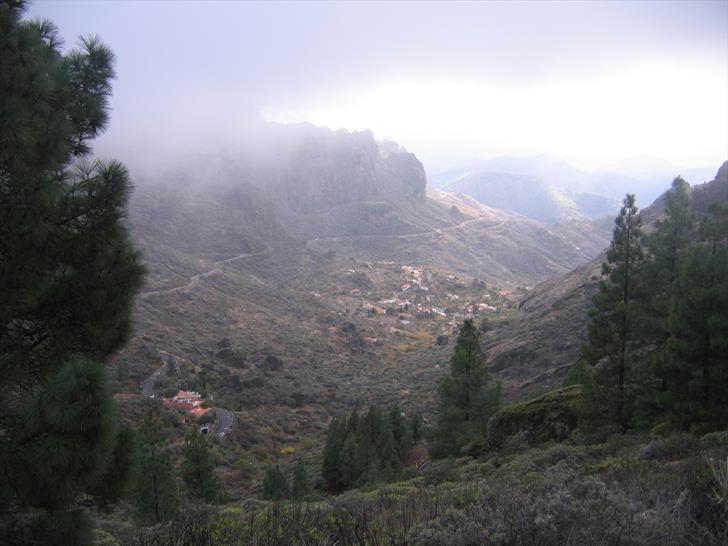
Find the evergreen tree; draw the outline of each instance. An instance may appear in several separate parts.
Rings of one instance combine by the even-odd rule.
[[[616,219],[612,242],[607,253],[607,263],[602,264],[602,272],[604,277],[593,300],[588,329],[588,341],[582,351],[583,358],[593,366],[600,365],[595,371],[591,385],[584,390],[582,424],[587,428],[606,423],[616,423],[621,430],[626,430],[630,416],[629,399],[625,391],[628,382],[633,353],[640,345],[638,324],[640,285],[638,273],[643,262],[641,220],[634,195],[628,194],[623,201],[623,205]]]
[[[188,493],[194,498],[200,499],[209,503],[216,503],[222,498],[222,486],[219,478],[214,471],[214,466],[210,458],[206,437],[194,431],[187,434],[185,443],[184,458],[181,468],[181,475],[186,486]]]
[[[359,414],[355,409],[349,417],[347,421],[347,433],[356,433],[360,422]]]
[[[381,437],[381,446],[379,449],[381,456],[382,467],[389,469],[389,472],[383,477],[385,481],[390,481],[395,478],[401,467],[400,453],[398,444],[393,433],[392,428],[389,422],[385,422],[383,431]]]
[[[475,436],[485,434],[487,420],[497,409],[500,403],[500,385],[489,385],[490,380],[485,365],[485,356],[479,343],[479,331],[469,318],[461,326],[450,368],[450,374],[441,381],[439,392],[439,400],[440,412],[435,430],[431,452],[432,457],[442,457],[457,454],[463,446]]]
[[[293,499],[299,500],[306,496],[309,492],[310,488],[305,466],[302,458],[299,458],[295,465],[291,482],[292,483],[291,490],[291,495]]]
[[[680,258],[685,248],[689,245],[694,226],[694,219],[691,209],[691,201],[688,183],[679,177],[673,181],[671,189],[665,196],[665,217],[655,222],[655,230],[645,238],[646,247],[649,253],[640,273],[643,280],[643,297],[647,311],[642,317],[644,340],[649,343],[663,343],[667,336],[667,316],[669,312],[673,284],[678,275]]]
[[[673,288],[672,306],[668,322],[669,334],[667,345],[668,358],[664,370],[667,386],[660,398],[670,418],[677,427],[686,428],[697,425],[712,430],[728,426],[728,409],[725,404],[728,397],[728,293],[728,207],[713,206],[713,217],[705,221],[701,229],[703,244],[694,245],[683,260]]]
[[[367,466],[363,467],[363,472],[361,480],[361,484],[373,484],[382,481],[383,478],[382,473],[382,460],[376,453],[370,461],[369,461]]]
[[[671,190],[664,197],[665,217],[655,222],[655,230],[645,237],[645,246],[648,254],[638,274],[641,288],[638,304],[640,309],[639,332],[638,336],[644,349],[632,370],[633,379],[636,385],[636,399],[635,418],[644,426],[649,426],[662,411],[658,403],[658,393],[667,389],[664,370],[666,363],[666,342],[668,335],[668,320],[674,283],[678,275],[680,262],[686,249],[689,245],[694,226],[689,185],[681,177],[673,179]]]
[[[346,422],[345,418],[339,418],[335,417],[328,428],[322,466],[322,476],[326,484],[327,489],[332,492],[339,492],[343,490],[342,486],[341,467],[341,453],[347,437],[346,430]]]
[[[394,438],[398,453],[398,457],[400,461],[404,461],[414,444],[412,432],[411,423],[406,420],[398,406],[394,406],[390,411],[389,417],[390,421],[390,425]]]
[[[157,523],[171,519],[176,509],[176,491],[170,455],[165,445],[165,441],[160,422],[150,411],[138,432],[139,447],[138,445],[139,460],[136,469],[134,492],[135,516],[140,523]]]
[[[127,468],[113,469],[114,464],[125,464],[117,447],[128,439],[117,435],[112,400],[101,365],[128,337],[133,296],[141,285],[142,271],[122,221],[130,186],[127,171],[119,162],[87,161],[91,140],[103,131],[108,121],[108,100],[113,72],[113,53],[96,38],[81,40],[81,48],[62,55],[59,33],[51,21],[23,21],[24,1],[7,1],[0,3],[0,257],[0,467],[0,512],[15,515],[0,522],[0,542],[17,541],[24,526],[32,525],[35,543],[86,544],[90,535],[77,501],[84,494],[98,494],[102,503],[112,502],[124,487],[102,481],[126,475]],[[54,533],[48,542],[41,536],[45,529]]]
[[[112,504],[125,496],[130,486],[136,452],[136,437],[133,430],[127,427],[121,427],[115,439],[115,445],[111,455],[108,459],[106,467],[102,475],[97,481],[91,492],[101,508],[109,511]]]
[[[410,426],[412,433],[412,438],[415,445],[422,438],[423,426],[423,421],[422,416],[419,411],[415,411],[412,416]]]
[[[37,521],[31,521],[33,544],[82,544],[90,535],[89,520],[78,506],[72,506],[81,493],[101,493],[101,501],[117,501],[119,491],[115,491],[112,483],[107,491],[98,491],[100,480],[105,477],[113,457],[117,438],[113,401],[108,392],[104,370],[94,362],[82,359],[72,359],[47,379],[47,383],[26,406],[22,421],[24,428],[18,435],[15,445],[18,452],[0,454],[0,460],[4,483],[10,487],[1,489],[0,498],[5,515],[17,518],[15,510],[19,503],[42,510],[37,516]],[[13,543],[17,538],[9,528],[10,537],[4,538],[4,528],[1,542]],[[129,469],[123,466],[118,469],[122,477]]]
[[[287,480],[281,471],[278,465],[268,467],[262,483],[263,489],[263,494],[266,499],[275,500],[282,500],[289,496],[289,488]]]
[[[355,486],[360,478],[362,474],[359,455],[359,450],[355,434],[351,433],[346,436],[346,438],[340,454],[339,464],[340,484],[341,490],[345,490]]]
[[[371,406],[361,420],[357,429],[356,436],[358,451],[358,467],[369,472],[369,474],[378,473],[379,468],[373,468],[372,463],[376,457],[381,459],[381,449],[384,444],[384,427],[385,419],[380,408],[376,406]]]
[[[322,469],[322,474],[328,490],[336,493],[365,484],[393,480],[399,476],[402,468],[402,463],[414,444],[413,423],[419,435],[421,419],[417,413],[411,422],[406,420],[398,407],[393,408],[385,415],[380,407],[372,405],[362,417],[355,411],[347,418],[335,418],[328,429]]]
[[[592,375],[592,371],[583,358],[581,358],[570,367],[566,378],[563,383],[563,387],[574,385],[586,385],[591,379]]]

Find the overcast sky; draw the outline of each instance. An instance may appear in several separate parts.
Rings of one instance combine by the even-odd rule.
[[[257,116],[271,121],[312,123],[351,130],[370,128],[377,138],[394,139],[418,155],[431,171],[462,159],[514,155],[554,154],[585,168],[615,168],[629,160],[656,159],[687,167],[718,167],[728,156],[728,1],[702,2],[511,2],[455,3],[375,2],[287,3],[148,1],[37,1],[29,9],[30,16],[48,17],[56,23],[69,46],[75,45],[78,35],[99,34],[118,56],[111,128],[98,144],[99,151],[122,156],[175,150],[189,134],[202,137],[212,150],[218,140],[234,140],[240,128]]]

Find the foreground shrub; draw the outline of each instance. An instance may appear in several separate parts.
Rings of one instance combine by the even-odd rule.
[[[689,434],[681,433],[669,437],[664,439],[654,439],[640,450],[639,457],[646,460],[661,460],[666,461],[679,459],[696,452],[698,447],[698,443],[695,437]]]

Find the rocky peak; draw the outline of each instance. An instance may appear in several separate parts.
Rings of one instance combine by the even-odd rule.
[[[424,199],[426,180],[424,168],[418,159],[396,143],[387,141],[377,144],[371,131],[349,132],[342,129],[335,131],[325,128],[306,125],[293,127],[291,134],[284,136],[291,142],[281,148],[281,160],[271,167],[272,172],[268,179],[273,180],[275,193],[283,199],[292,211],[305,214],[325,212],[339,206],[375,200],[387,200],[401,198]]]

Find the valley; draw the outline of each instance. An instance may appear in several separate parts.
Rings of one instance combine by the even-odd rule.
[[[447,367],[461,321],[472,317],[480,327],[491,374],[501,382],[505,401],[524,399],[561,385],[585,338],[584,317],[598,282],[612,221],[577,218],[549,224],[484,205],[466,194],[433,189],[420,196],[400,192],[404,183],[394,183],[394,192],[378,185],[379,168],[368,144],[361,159],[369,167],[373,194],[349,198],[327,209],[292,213],[282,188],[273,193],[261,182],[238,185],[220,181],[211,186],[195,179],[178,188],[141,185],[141,196],[132,201],[131,226],[149,269],[146,289],[139,295],[134,314],[135,336],[115,362],[130,372],[118,388],[133,392],[137,379],[153,371],[159,351],[175,355],[179,374],[162,378],[158,390],[164,396],[173,396],[179,389],[199,391],[210,407],[228,408],[234,423],[221,444],[216,466],[232,497],[260,492],[260,473],[269,463],[289,464],[303,456],[312,470],[320,465],[321,440],[333,416],[374,405],[402,407],[407,413],[420,412],[427,424],[435,421],[438,385]],[[345,186],[352,182],[329,161],[325,178]],[[296,174],[308,192],[318,194],[313,176],[304,170]],[[362,137],[337,133],[345,145],[353,137],[351,161],[356,161]],[[314,142],[332,137],[325,130],[305,129]],[[421,169],[411,155],[406,155],[414,170]],[[655,218],[654,206],[645,210],[645,217]],[[315,163],[306,167],[321,176]]]
[[[410,153],[400,159],[411,164],[403,181],[392,181],[386,166],[378,166],[372,138],[305,128],[313,144],[333,138],[353,147],[350,159],[368,165],[372,194],[346,198],[326,211],[291,212],[285,190],[268,188],[263,183],[197,179],[189,168],[183,184],[139,184],[131,206],[130,225],[147,267],[147,282],[134,308],[134,338],[114,360],[121,373],[118,390],[133,393],[139,380],[156,370],[159,353],[174,355],[178,373],[161,377],[156,389],[161,397],[171,397],[180,389],[199,392],[209,405],[234,411],[234,425],[224,440],[218,466],[231,493],[257,487],[253,477],[268,463],[292,461],[302,454],[316,457],[323,433],[332,416],[374,404],[422,412],[427,423],[434,418],[438,383],[446,369],[461,321],[472,317],[482,328],[485,341],[516,317],[519,302],[538,281],[565,272],[597,255],[608,241],[608,225],[581,219],[550,225],[480,204],[466,195],[435,190],[419,195],[403,191],[407,179],[424,180],[422,168]],[[493,369],[508,399],[517,398],[532,378],[532,370]],[[306,165],[310,172],[322,177],[319,165],[328,165],[322,180],[338,180],[337,185],[356,184],[330,160]],[[296,174],[306,191],[318,195],[313,175],[304,170]],[[132,406],[151,402],[124,397]],[[380,186],[382,175],[393,187]]]
[[[350,220],[333,206],[330,221],[321,223],[322,211],[287,217],[276,212],[278,206],[268,193],[223,184],[206,192],[202,210],[194,185],[178,193],[145,188],[145,205],[132,210],[132,229],[145,256],[149,273],[147,287],[136,302],[134,339],[115,360],[130,372],[124,390],[134,391],[135,379],[151,372],[160,350],[175,355],[180,374],[162,379],[159,391],[171,397],[177,389],[198,390],[211,406],[229,408],[235,421],[221,446],[218,468],[231,495],[260,490],[255,478],[267,464],[292,462],[302,455],[316,468],[321,439],[332,417],[359,407],[399,405],[408,412],[421,411],[427,424],[435,417],[438,384],[445,373],[460,323],[470,317],[480,325],[492,375],[501,382],[505,400],[519,400],[560,384],[577,355],[585,334],[583,318],[599,279],[610,222],[580,219],[547,225],[479,203],[465,194],[428,189],[427,197],[410,200],[377,189],[382,215],[361,214],[370,206],[351,201],[345,207],[357,212]],[[189,239],[173,235],[186,229],[181,219],[198,225]],[[304,225],[317,226],[306,241],[291,226]],[[246,205],[240,212],[222,197],[231,195]],[[170,235],[153,235],[165,224]],[[157,201],[154,214],[145,208]]]
[[[635,2],[265,2],[0,0],[0,545],[15,546],[728,546],[728,178],[726,108],[728,3],[711,0]]]

